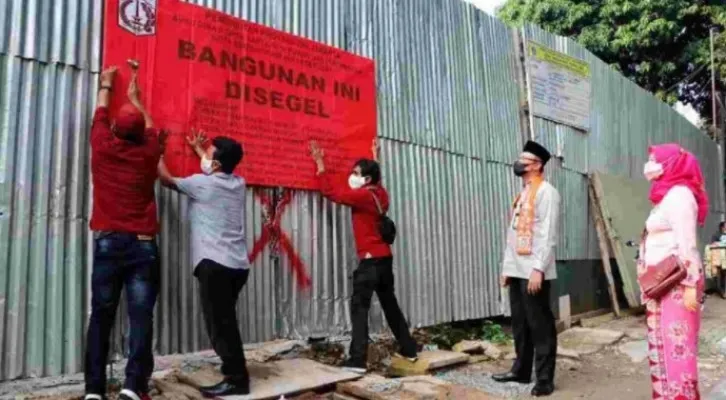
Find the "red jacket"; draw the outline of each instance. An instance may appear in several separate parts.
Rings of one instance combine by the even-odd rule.
[[[92,231],[110,231],[149,235],[155,235],[158,230],[157,212],[155,200],[154,184],[157,178],[157,167],[160,156],[160,146],[154,130],[148,129],[142,143],[137,144],[117,138],[110,129],[108,108],[99,106],[95,113],[91,130],[91,164],[93,188],[93,207],[90,225]]]
[[[357,252],[359,259],[392,257],[392,253],[389,245],[383,241],[379,231],[379,225],[380,215],[374,197],[373,192],[378,198],[385,213],[389,207],[389,199],[387,191],[381,185],[371,185],[358,189],[351,189],[345,181],[336,181],[329,172],[325,172],[319,176],[321,192],[325,197],[334,202],[351,207],[352,211],[352,222]]]

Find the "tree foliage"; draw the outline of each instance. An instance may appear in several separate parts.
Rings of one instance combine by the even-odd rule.
[[[716,65],[721,77],[726,77],[726,34],[723,29],[726,24],[726,1],[722,0],[508,0],[497,12],[498,17],[508,23],[517,26],[527,22],[535,24],[553,33],[573,38],[601,59],[644,88],[670,104],[680,101],[691,105],[706,119],[710,119],[711,110],[710,71],[710,52],[709,29],[715,25],[722,33],[716,35]],[[726,89],[723,80],[719,80],[720,91]]]

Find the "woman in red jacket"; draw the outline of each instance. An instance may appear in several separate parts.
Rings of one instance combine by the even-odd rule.
[[[384,241],[379,230],[380,212],[387,212],[389,205],[388,193],[380,183],[381,173],[379,164],[373,160],[363,159],[356,162],[346,184],[337,181],[325,167],[323,150],[313,141],[311,147],[311,154],[317,165],[317,175],[320,182],[321,193],[330,200],[350,207],[352,212],[352,222],[357,253],[360,262],[353,274],[353,292],[351,300],[352,338],[349,357],[343,367],[354,372],[364,373],[367,369],[368,317],[373,292],[377,294],[388,323],[400,346],[400,353],[396,355],[415,363],[417,356],[417,345],[410,333],[408,325],[396,299],[394,288],[394,276],[392,268],[392,252],[389,244]]]

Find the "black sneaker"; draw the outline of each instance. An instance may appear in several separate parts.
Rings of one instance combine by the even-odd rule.
[[[352,360],[348,359],[342,364],[341,368],[346,371],[358,374],[364,374],[367,372],[367,368],[365,363],[356,362]]]

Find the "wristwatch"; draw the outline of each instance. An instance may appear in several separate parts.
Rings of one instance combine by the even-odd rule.
[[[112,91],[112,86],[105,85],[101,85],[99,89],[99,91],[104,90],[104,89],[110,91]]]

